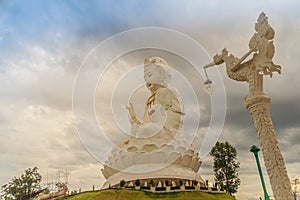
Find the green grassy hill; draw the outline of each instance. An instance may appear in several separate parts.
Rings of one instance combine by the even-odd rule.
[[[227,194],[215,194],[197,191],[185,192],[168,193],[160,194],[137,190],[123,189],[107,189],[109,190],[104,190],[93,192],[87,192],[68,197],[63,199],[64,200],[154,200],[158,199],[167,200],[234,200],[234,198]]]

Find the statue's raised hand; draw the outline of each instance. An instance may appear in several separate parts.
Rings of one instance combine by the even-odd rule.
[[[128,109],[129,117],[131,122],[137,121],[136,114],[135,110],[132,103],[130,102],[129,106],[125,107]]]

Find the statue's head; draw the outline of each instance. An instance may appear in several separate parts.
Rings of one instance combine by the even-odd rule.
[[[169,67],[166,61],[163,59],[159,57],[151,57],[144,60],[144,78],[147,85],[148,89],[151,89],[148,87],[152,87],[155,85],[163,86],[164,87],[168,87],[171,78],[170,76]]]

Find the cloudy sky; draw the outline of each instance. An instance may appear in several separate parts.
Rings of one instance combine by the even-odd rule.
[[[300,79],[297,78],[300,40],[300,25],[299,2],[274,0],[256,1],[200,1],[104,1],[31,1],[2,0],[0,4],[0,164],[0,186],[6,183],[14,176],[19,176],[26,168],[38,166],[45,182],[48,173],[48,181],[57,180],[57,169],[68,170],[70,189],[90,190],[94,184],[97,189],[101,187],[105,180],[100,171],[102,161],[107,157],[111,147],[117,138],[126,138],[126,134],[120,134],[111,124],[112,119],[119,122],[120,128],[126,130],[126,111],[123,106],[127,105],[129,93],[123,90],[133,87],[129,80],[137,80],[136,84],[142,83],[143,73],[137,78],[143,60],[148,56],[159,55],[165,58],[179,73],[174,73],[173,82],[180,92],[186,108],[186,133],[188,139],[194,137],[189,135],[195,128],[194,117],[199,117],[195,111],[199,111],[201,117],[198,138],[204,138],[209,122],[212,104],[209,97],[201,90],[201,79],[193,77],[193,69],[201,66],[193,66],[183,58],[166,51],[154,49],[143,49],[112,57],[120,49],[126,49],[135,38],[128,41],[113,41],[111,46],[100,46],[104,52],[93,55],[99,44],[118,33],[136,28],[153,27],[166,28],[187,36],[203,47],[199,55],[199,65],[207,63],[212,55],[218,53],[226,46],[235,56],[242,56],[248,49],[248,42],[254,32],[254,24],[260,12],[264,11],[269,18],[269,22],[276,31],[274,42],[276,49],[274,62],[282,66],[282,75],[275,74],[273,78],[265,77],[264,90],[272,99],[271,112],[281,150],[286,162],[287,171],[291,179],[300,176],[300,144],[300,105],[300,93],[297,87],[300,83]],[[215,85],[218,89],[225,87],[226,99],[226,118],[219,140],[228,141],[238,149],[238,160],[241,164],[240,175],[242,182],[237,195],[239,199],[256,199],[263,194],[253,156],[249,151],[249,147],[254,144],[259,145],[248,111],[244,107],[244,97],[248,92],[247,84],[235,82],[227,78],[224,69],[220,66],[219,71],[224,83]],[[96,99],[95,108],[101,130],[110,142],[103,142],[103,136],[94,132],[86,138],[92,126],[80,126],[80,115],[74,115],[74,109],[89,103],[86,98],[94,90]],[[208,156],[204,156],[202,166],[199,172],[204,179],[213,180],[212,159]],[[173,48],[183,50],[194,56],[193,48],[179,39],[171,41]],[[193,88],[197,94],[191,93],[183,87],[182,83],[194,85],[199,80],[199,89]],[[89,77],[100,77],[100,73],[106,75],[93,84]],[[149,41],[154,43],[163,43],[168,40],[167,36],[155,41]],[[86,72],[79,71],[84,64],[91,66]],[[268,191],[272,194],[266,173],[265,175]],[[195,110],[195,98],[201,101]],[[73,90],[78,98],[72,100]],[[132,72],[132,76],[124,77],[128,72]],[[79,87],[78,76],[82,78]]]

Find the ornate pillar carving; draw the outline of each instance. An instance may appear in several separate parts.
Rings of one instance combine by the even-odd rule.
[[[262,151],[265,164],[270,181],[273,193],[276,200],[292,200],[294,199],[289,178],[288,178],[283,157],[280,151],[272,121],[270,113],[270,98],[264,94],[247,96],[245,101],[246,107],[250,112],[255,127],[257,131],[258,138]]]
[[[248,82],[249,86],[249,93],[245,99],[245,106],[250,111],[253,122],[257,132],[258,138],[262,151],[266,168],[270,181],[274,196],[276,200],[294,200],[291,185],[287,173],[284,160],[279,148],[274,129],[270,113],[270,98],[263,93],[263,75],[268,75],[272,77],[274,72],[281,73],[281,67],[273,63],[272,59],[274,55],[275,49],[272,39],[274,38],[275,32],[272,27],[268,23],[268,17],[263,13],[261,13],[258,18],[255,28],[256,31],[250,40],[249,45],[249,50],[245,55],[240,58],[238,58],[228,53],[228,49],[223,49],[222,53],[214,56],[214,62],[204,67],[206,68],[226,62],[226,70],[228,77],[236,81],[241,81]],[[253,57],[247,61],[243,61],[253,53]]]

